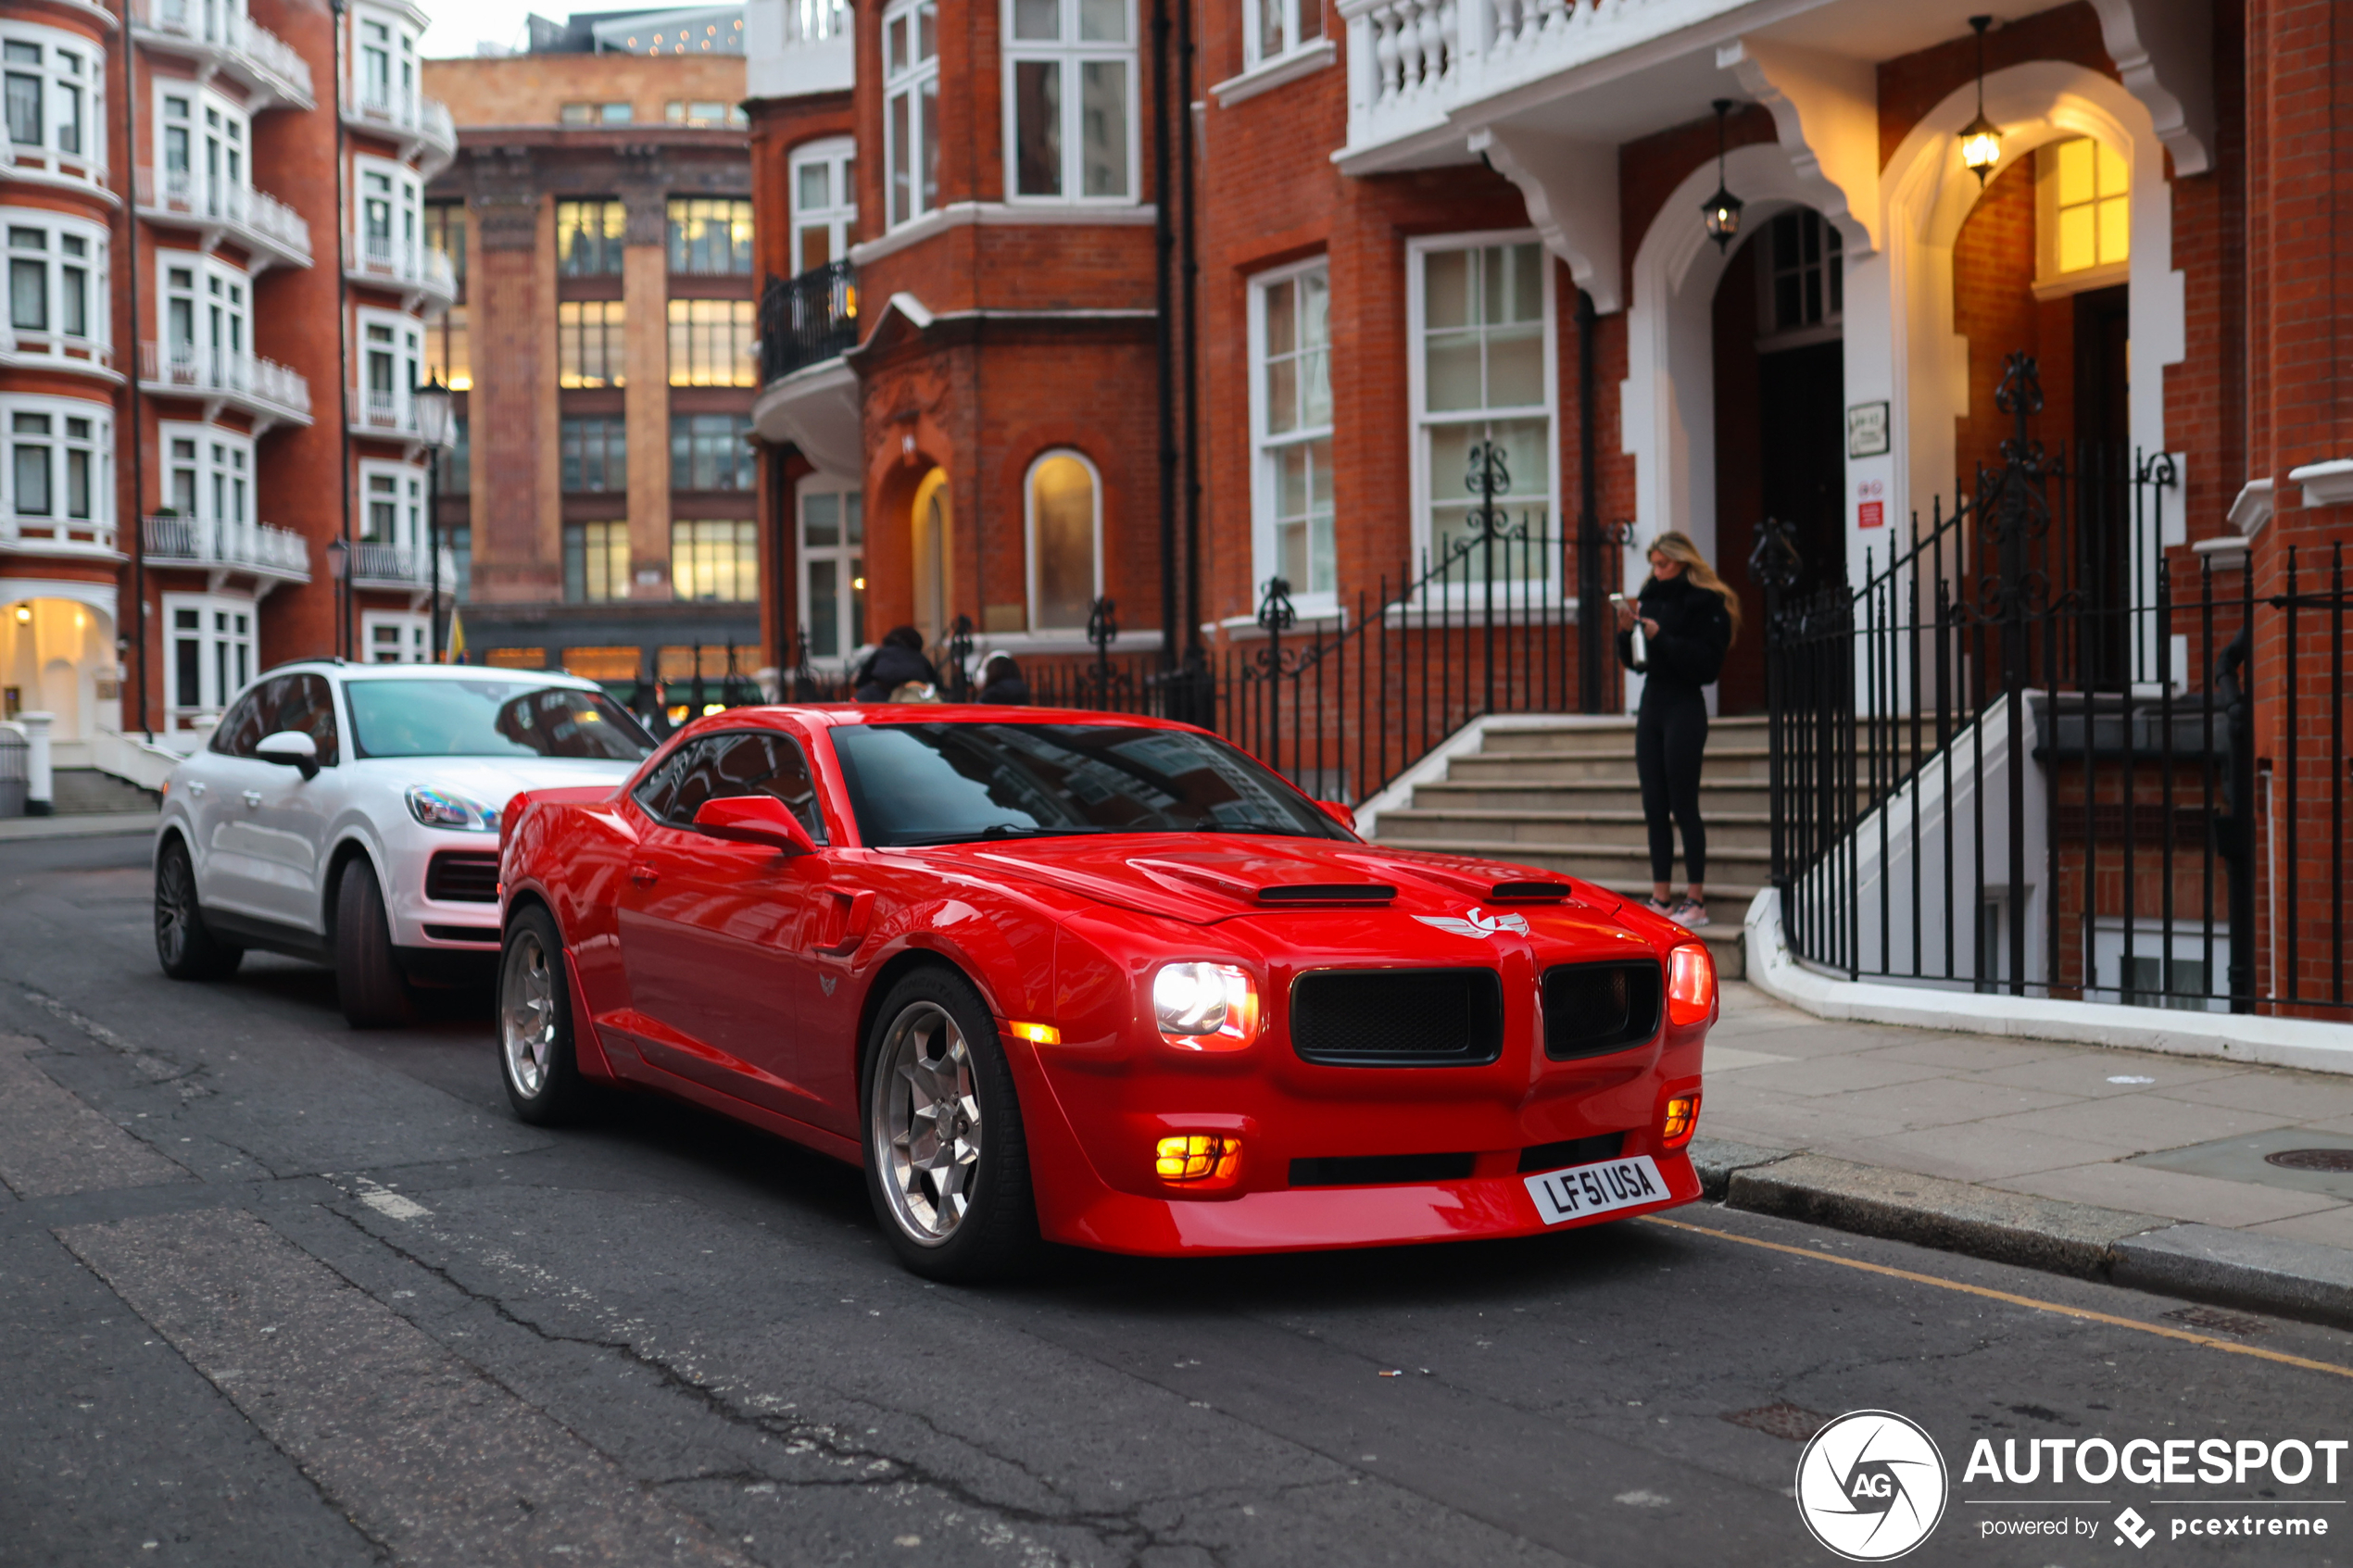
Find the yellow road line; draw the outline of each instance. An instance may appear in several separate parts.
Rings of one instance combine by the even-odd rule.
[[[1646,1223],[1828,1263],[2122,1328],[2304,1369],[2353,1378],[2353,1368],[2110,1314],[1827,1253],[1652,1215],[1643,1217]]]

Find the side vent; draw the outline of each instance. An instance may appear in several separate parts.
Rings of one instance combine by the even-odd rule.
[[[1567,901],[1574,897],[1575,889],[1570,884],[1557,882],[1534,880],[1518,880],[1497,883],[1490,891],[1488,897],[1491,902],[1556,902]]]
[[[1596,1056],[1644,1044],[1657,1033],[1661,1022],[1662,981],[1659,964],[1647,961],[1560,965],[1548,970],[1541,979],[1546,1057],[1558,1061]]]

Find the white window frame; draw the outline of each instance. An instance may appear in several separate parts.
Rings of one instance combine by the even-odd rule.
[[[116,488],[111,404],[60,396],[8,394],[0,400],[0,534],[15,536],[27,528],[36,533],[86,531],[101,535],[113,528],[116,512]],[[26,444],[47,446],[48,511],[41,513],[20,512],[17,483],[17,414],[46,416],[51,425],[45,435],[29,437]],[[89,452],[90,516],[78,518],[69,512],[67,454],[74,449]],[[90,435],[79,438],[69,435],[66,420],[89,420]]]
[[[2133,188],[2131,147],[2113,147],[2097,135],[2088,134],[2043,144],[2035,149],[2036,258],[2034,291],[2038,299],[2045,301],[2130,282],[2132,261],[2130,251]],[[2060,270],[2059,235],[2061,219],[2058,165],[2060,147],[2076,139],[2090,143],[2094,148],[2095,192],[2097,161],[2103,151],[2123,162],[2126,184],[2120,196],[2093,197],[2095,253],[2097,209],[2105,202],[2122,199],[2126,206],[2127,248],[2125,257],[2069,270]]]
[[[926,162],[937,184],[939,149],[925,141],[922,105],[928,85],[937,119],[941,79],[937,44],[940,25],[937,0],[900,0],[886,10],[882,23],[884,86],[884,196],[886,229],[896,229],[921,219],[936,208],[939,193],[925,191]],[[894,107],[902,99],[907,103],[906,115],[910,141],[908,204],[903,213],[898,209],[892,177],[900,157],[900,133],[893,126]],[[902,29],[909,64],[895,69],[892,63],[893,31]],[[933,28],[933,54],[920,56],[921,20],[928,13]]]
[[[361,659],[368,664],[391,663],[420,664],[432,662],[430,621],[425,614],[398,611],[370,610],[361,612]],[[381,633],[393,633],[386,641],[396,657],[387,659],[379,657]]]
[[[1535,231],[1515,229],[1434,235],[1408,240],[1406,253],[1408,420],[1412,493],[1412,545],[1416,574],[1422,571],[1425,555],[1435,565],[1432,539],[1430,431],[1438,426],[1543,418],[1546,428],[1546,490],[1535,495],[1516,483],[1507,503],[1516,512],[1541,501],[1545,518],[1544,533],[1554,544],[1545,551],[1547,579],[1529,592],[1549,600],[1560,597],[1565,579],[1558,543],[1563,534],[1559,509],[1560,459],[1556,265]],[[1538,244],[1543,305],[1540,330],[1544,398],[1541,405],[1433,412],[1428,408],[1425,361],[1426,265],[1431,254],[1523,244]],[[1474,587],[1459,576],[1447,596],[1453,602],[1468,602]],[[1512,596],[1517,601],[1522,591],[1516,583]]]
[[[865,547],[862,492],[857,483],[814,474],[803,477],[795,487],[795,549],[799,631],[811,626],[810,608],[814,598],[811,568],[816,562],[831,562],[837,565],[836,583],[837,624],[846,646],[834,654],[811,653],[812,668],[837,672],[860,657],[871,642],[849,643],[858,628],[857,604],[860,595]],[[840,497],[835,546],[808,545],[806,504],[811,495],[830,494]],[[860,513],[859,535],[855,543],[849,538],[849,514],[853,506]]]
[[[790,213],[790,264],[796,276],[818,264],[806,260],[802,245],[802,230],[822,224],[827,229],[828,261],[845,260],[855,230],[858,213],[854,177],[856,144],[853,137],[825,137],[796,147],[789,156],[787,190]],[[806,208],[800,204],[802,169],[821,165],[826,167],[831,201],[824,207]]]
[[[1085,633],[1087,622],[1082,621],[1076,626],[1045,625],[1040,617],[1039,561],[1035,483],[1038,470],[1049,460],[1059,458],[1074,458],[1086,469],[1091,483],[1093,581],[1090,600],[1101,598],[1105,588],[1105,568],[1103,533],[1103,489],[1101,470],[1090,457],[1076,447],[1057,446],[1039,451],[1025,470],[1023,483],[1026,610],[1027,629],[1034,633]]]
[[[1330,48],[1332,44],[1322,10],[1323,0],[1241,0],[1245,71],[1300,56],[1308,51]],[[1264,50],[1262,20],[1270,7],[1280,13],[1285,42],[1280,49],[1271,52]],[[1301,16],[1312,13],[1316,17],[1320,30],[1314,38],[1302,39],[1300,24]]]
[[[253,598],[222,594],[166,594],[161,596],[161,617],[164,633],[163,682],[168,731],[176,732],[195,728],[195,721],[218,716],[259,671],[257,655],[258,603]],[[198,702],[192,707],[180,703],[179,648],[184,641],[195,641],[198,649]],[[196,626],[185,630],[179,625],[179,611],[195,611]]]
[[[234,554],[228,546],[252,546],[258,520],[256,509],[257,456],[251,436],[217,424],[164,420],[157,425],[157,450],[159,456],[162,503],[194,522],[227,554]],[[182,471],[193,474],[193,506],[183,509],[178,504],[175,481]],[[184,459],[175,452],[175,442],[193,443],[193,453]]]
[[[351,75],[347,87],[348,101],[363,117],[375,108],[399,125],[412,125],[418,118],[417,91],[417,30],[400,14],[372,6],[356,6],[351,10],[351,31],[347,55]],[[380,42],[367,31],[371,25],[383,31],[382,44],[385,58],[386,96],[379,105],[370,99],[366,90],[367,57]]]
[[[216,353],[237,364],[252,359],[252,279],[248,274],[211,256],[195,252],[157,250],[155,254],[156,341],[158,346],[158,371],[168,377],[173,345],[168,332],[172,301],[187,301],[192,330],[191,358],[197,365],[214,365]],[[233,384],[233,370],[217,370],[203,384]],[[188,271],[192,285],[184,292],[170,281],[174,270]],[[223,331],[220,344],[214,344],[215,311]]]
[[[34,258],[36,252],[18,250],[10,241],[10,231],[30,228],[44,232],[44,247],[37,256],[45,262],[44,296],[49,323],[45,329],[14,326],[12,312],[7,320],[13,337],[13,353],[22,359],[36,358],[60,364],[106,364],[112,354],[111,325],[113,310],[108,269],[108,232],[103,224],[47,208],[0,207],[0,248],[9,263],[9,301],[13,305],[15,263]],[[72,334],[63,331],[64,273],[70,265],[84,270],[84,333]],[[63,241],[69,237],[80,240],[85,248],[82,258],[68,257]]]
[[[1138,19],[1135,0],[1124,0],[1126,37],[1121,42],[1082,42],[1076,36],[1082,0],[1055,0],[1060,11],[1060,35],[1056,41],[1023,41],[1014,37],[1014,15],[1019,0],[1000,0],[1001,94],[1005,199],[1010,206],[1134,207],[1139,203],[1140,134],[1137,32]],[[1015,71],[1020,63],[1053,62],[1062,69],[1061,142],[1063,192],[1058,194],[1025,194],[1020,192]],[[1079,84],[1081,69],[1088,64],[1115,63],[1124,67],[1126,104],[1125,190],[1122,194],[1092,196],[1083,194],[1083,95]]]
[[[38,144],[11,143],[11,178],[39,182],[47,179],[96,188],[105,186],[107,157],[106,101],[108,58],[106,47],[82,34],[11,18],[0,21],[0,42],[31,44],[42,51],[38,64],[0,60],[0,73],[38,76],[42,84],[42,139]],[[68,150],[59,145],[66,117],[59,112],[76,92],[81,95],[80,151]],[[80,72],[68,69],[59,55],[81,63]],[[5,124],[0,124],[0,141],[10,135]]]
[[[1321,255],[1251,277],[1247,329],[1252,458],[1253,607],[1269,581],[1280,574],[1280,551],[1277,533],[1278,504],[1273,460],[1281,448],[1335,435],[1332,424],[1272,434],[1265,372],[1268,353],[1265,313],[1267,290],[1321,271],[1326,279],[1328,322],[1328,256]],[[1300,583],[1291,583],[1293,608],[1304,616],[1320,617],[1338,613],[1337,566],[1334,562],[1334,587],[1318,591]]]
[[[424,470],[420,465],[395,460],[362,458],[356,465],[357,495],[356,537],[363,541],[391,545],[415,553],[421,550],[424,540]],[[376,481],[390,482],[394,511],[392,537],[385,539],[375,534],[374,508],[380,492]]]
[[[2091,935],[2092,983],[2083,988],[2084,999],[2167,1010],[2228,1012],[2229,997],[2184,996],[2176,1002],[2148,999],[2148,993],[2133,993],[2137,998],[2127,1005],[2121,971],[2126,921],[2122,916],[2095,916]],[[2137,960],[2160,960],[2168,955],[2168,941],[2161,918],[2140,917],[2132,919],[2133,955]],[[2169,954],[2176,964],[2207,962],[2204,926],[2183,921],[2175,923]],[[2227,991],[2229,946],[2228,924],[2218,921],[2214,929],[2211,968],[2206,989]]]
[[[351,370],[355,379],[352,390],[355,417],[371,431],[382,431],[384,439],[397,439],[413,430],[412,391],[420,382],[423,362],[423,332],[421,319],[407,313],[363,306],[355,311],[354,338]],[[393,370],[391,423],[380,422],[371,416],[366,399],[371,389],[372,357],[388,351]],[[371,327],[390,331],[389,345],[369,337]]]
[[[158,75],[151,83],[150,154],[154,205],[204,219],[246,218],[253,188],[253,137],[250,117],[243,106],[193,78]],[[169,190],[165,156],[169,130],[183,128],[190,141],[187,188],[182,192]],[[184,119],[167,116],[167,103],[185,99],[190,108]],[[217,144],[217,155],[208,151],[208,142]]]
[[[414,282],[422,279],[422,187],[414,169],[396,161],[363,153],[353,157],[351,226],[347,240],[348,269],[355,273],[399,282]],[[385,202],[389,228],[384,255],[380,259],[368,252],[368,206],[372,199]],[[384,182],[385,192],[378,198],[371,189],[371,179]]]

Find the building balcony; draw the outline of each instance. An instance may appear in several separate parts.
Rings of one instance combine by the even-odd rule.
[[[162,345],[148,340],[140,344],[140,382],[142,390],[150,395],[204,401],[208,420],[224,408],[244,411],[254,420],[253,435],[258,438],[277,422],[307,426],[312,421],[310,391],[306,377],[288,367],[258,357],[182,345]]]
[[[316,106],[310,65],[280,37],[248,19],[225,0],[131,0],[130,14],[133,39],[193,57],[202,66],[230,76],[247,90],[247,111],[257,114],[278,107],[308,110]]]
[[[23,182],[57,186],[91,194],[111,205],[118,199],[107,190],[107,171],[103,158],[93,155],[59,151],[39,144],[17,144],[11,136],[0,134],[0,178]],[[85,137],[85,142],[94,142],[96,138]]]
[[[248,252],[248,270],[257,275],[273,266],[309,267],[313,260],[308,226],[296,210],[264,192],[225,183],[208,191],[193,171],[140,166],[133,171],[138,215],[152,222],[196,230],[208,250],[224,239]]]
[[[348,403],[349,433],[356,436],[409,444],[422,443],[422,436],[413,402],[405,389],[354,388],[350,390]]]
[[[362,539],[351,546],[351,582],[356,588],[430,594],[434,584],[432,574],[433,553],[426,547]],[[439,588],[446,593],[454,592],[457,581],[455,555],[446,547],[440,551]]]
[[[220,575],[246,574],[269,585],[310,581],[308,543],[298,532],[266,524],[232,522],[163,514],[143,519],[144,558],[149,565],[206,570]]]
[[[421,155],[422,172],[429,178],[446,166],[455,155],[456,132],[453,118],[444,103],[419,95],[385,94],[371,87],[355,87],[345,102],[343,114],[346,123],[363,132],[385,137],[396,143],[402,158]]]
[[[56,332],[46,332],[0,325],[0,368],[78,371],[118,384],[124,379],[114,367],[111,345],[89,337]]]
[[[396,241],[389,235],[358,235],[347,253],[346,276],[356,283],[402,294],[404,308],[414,312],[425,307],[445,309],[457,301],[457,285],[450,257],[441,250]]]
[[[746,6],[747,98],[782,98],[849,90],[855,85],[855,62],[850,7],[846,0],[771,0]]]
[[[118,561],[122,558],[118,546],[118,532],[112,521],[13,514],[0,509],[0,555],[61,557]]]
[[[767,441],[793,443],[823,472],[847,477],[860,472],[861,404],[856,375],[843,358],[860,340],[858,272],[853,263],[844,259],[786,280],[771,279],[761,295],[759,316],[761,392],[751,412],[755,430]]]

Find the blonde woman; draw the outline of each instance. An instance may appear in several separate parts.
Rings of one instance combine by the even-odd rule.
[[[1741,608],[1736,593],[1722,582],[1687,534],[1672,531],[1657,536],[1647,552],[1651,574],[1634,601],[1618,601],[1620,660],[1646,674],[1636,725],[1637,767],[1647,825],[1655,889],[1648,907],[1690,930],[1710,923],[1705,902],[1705,832],[1699,807],[1699,784],[1708,721],[1704,688],[1718,680],[1727,650],[1741,630]],[[1680,830],[1689,879],[1683,897],[1671,897],[1675,828]],[[1645,644],[1642,662],[1636,665],[1632,634],[1638,621]]]

